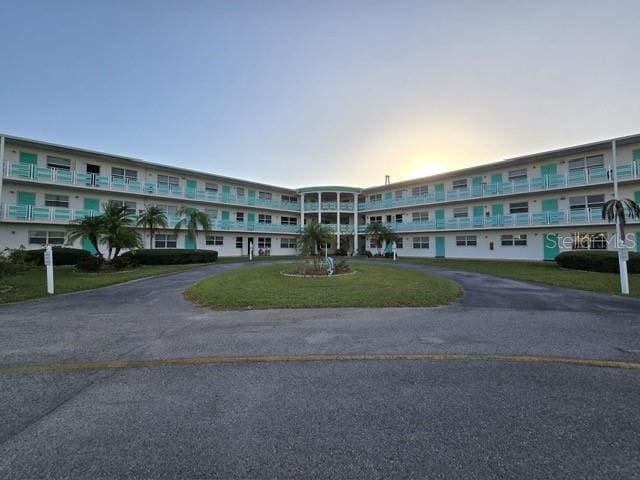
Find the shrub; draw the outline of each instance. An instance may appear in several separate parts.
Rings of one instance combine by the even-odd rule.
[[[167,265],[216,262],[219,252],[208,250],[168,249],[140,249],[138,250],[130,251],[119,256],[125,261],[129,260],[134,261],[141,265]]]
[[[113,268],[117,270],[121,270],[129,268],[135,268],[139,266],[139,262],[137,257],[133,255],[121,255],[111,260],[110,264]]]
[[[77,269],[83,272],[98,272],[101,268],[104,261],[102,257],[89,255],[90,256],[83,256],[79,258],[76,265]]]
[[[334,256],[347,256],[347,252],[344,248],[340,248],[335,251]]]
[[[91,253],[85,250],[81,249],[62,247],[52,247],[54,265],[77,265],[80,260],[86,259],[92,257]],[[25,253],[28,260],[39,266],[44,265],[44,249],[38,249],[36,250],[26,250]]]
[[[555,260],[559,266],[571,269],[610,273],[619,273],[618,255],[617,251],[594,251],[579,250],[564,252],[556,256]],[[627,267],[629,273],[640,273],[640,253],[630,252]]]

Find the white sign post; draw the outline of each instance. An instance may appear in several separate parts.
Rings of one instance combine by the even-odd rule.
[[[44,265],[46,266],[47,280],[47,290],[48,294],[54,294],[54,283],[53,260],[53,255],[51,246],[47,246],[44,253]]]
[[[394,241],[392,246],[393,254],[393,260],[396,261],[397,261],[397,245],[396,241]]]
[[[621,288],[621,293],[624,295],[629,295],[629,285],[627,265],[628,257],[629,257],[625,242],[625,238],[622,238],[621,232],[620,219],[617,212],[615,213],[616,225],[616,246],[618,253]],[[613,166],[612,171],[614,191],[614,199],[619,200],[618,188],[617,169],[617,147],[615,139],[612,143],[612,160]]]
[[[249,242],[249,260],[252,261],[253,255],[253,241]]]

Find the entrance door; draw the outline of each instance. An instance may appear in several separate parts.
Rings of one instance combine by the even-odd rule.
[[[192,238],[188,236],[185,236],[185,249],[191,250],[195,250],[196,248],[196,244],[195,239]]]
[[[100,172],[100,165],[88,164],[86,166],[86,173],[91,175],[91,178],[89,184],[92,186],[96,186],[97,182],[96,177],[99,176]]]
[[[33,153],[24,152],[20,152],[19,159],[19,163],[25,165],[30,165],[37,166],[37,154]]]
[[[91,215],[100,213],[99,212],[100,207],[99,203],[99,199],[91,198],[85,198],[83,208],[84,206],[84,210],[92,212],[91,213]]]
[[[435,212],[436,228],[439,229],[444,229],[445,225],[444,210],[436,210]]]
[[[557,173],[557,165],[555,164],[547,164],[541,166],[541,175],[556,175]]]
[[[195,198],[196,196],[197,185],[197,181],[193,179],[187,179],[186,182],[186,186],[185,193],[187,198]]]
[[[559,254],[558,235],[549,233],[544,235],[544,261],[551,261],[555,260],[555,257]]]
[[[444,258],[445,256],[445,237],[436,237],[436,252],[435,256],[439,258]]]

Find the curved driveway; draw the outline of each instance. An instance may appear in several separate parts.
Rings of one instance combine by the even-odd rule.
[[[639,416],[640,371],[568,365],[470,361],[353,361],[167,366],[157,368],[46,372],[23,375],[0,373],[0,477],[74,476],[91,478],[136,477],[263,477],[373,478],[426,476],[460,478],[634,478],[640,470]],[[13,365],[254,355],[449,353],[556,356],[640,362],[640,301],[512,281],[480,274],[403,264],[399,267],[435,271],[460,283],[466,292],[456,304],[434,308],[272,310],[262,311],[213,311],[193,305],[183,298],[183,290],[201,278],[240,268],[255,268],[245,264],[220,264],[101,289],[0,307],[0,365]]]

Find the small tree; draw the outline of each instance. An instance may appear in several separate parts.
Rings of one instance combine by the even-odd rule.
[[[382,243],[384,242],[388,244],[392,242],[397,238],[395,234],[392,229],[386,226],[380,222],[373,222],[368,224],[365,231],[366,236],[370,238],[376,245],[378,256],[381,252]]]
[[[122,248],[135,248],[139,246],[140,242],[138,234],[133,227],[133,219],[131,215],[127,210],[126,206],[120,202],[114,201],[109,201],[103,204],[104,233],[103,242],[107,244],[108,250],[108,259],[112,260],[112,254],[115,251],[114,259]]]
[[[315,267],[319,268],[319,254],[322,248],[322,246],[327,244],[332,240],[333,235],[329,228],[312,220],[300,231],[297,244],[298,244],[298,248],[302,254],[313,258]]]
[[[155,233],[156,229],[161,228],[166,228],[168,225],[168,221],[164,212],[160,207],[153,205],[146,205],[144,210],[140,215],[138,219],[137,226],[141,227],[149,231],[150,239],[150,248],[153,250]]]
[[[634,201],[625,197],[624,199],[613,199],[608,201],[603,207],[602,214],[602,218],[610,222],[615,222],[619,220],[621,239],[617,239],[618,242],[626,239],[625,229],[626,221],[626,213],[625,209],[628,210],[629,216],[630,219],[640,218],[640,206]]]
[[[182,207],[177,213],[179,219],[175,227],[176,233],[184,227],[186,230],[186,236],[197,244],[197,236],[199,228],[202,228],[206,235],[211,229],[211,225],[209,217],[204,211],[200,211],[191,207]]]
[[[101,214],[100,216],[88,217],[71,221],[68,227],[67,236],[67,242],[71,243],[80,238],[87,238],[92,245],[99,256],[103,256],[99,248],[100,239],[105,231],[105,223],[104,218]]]

